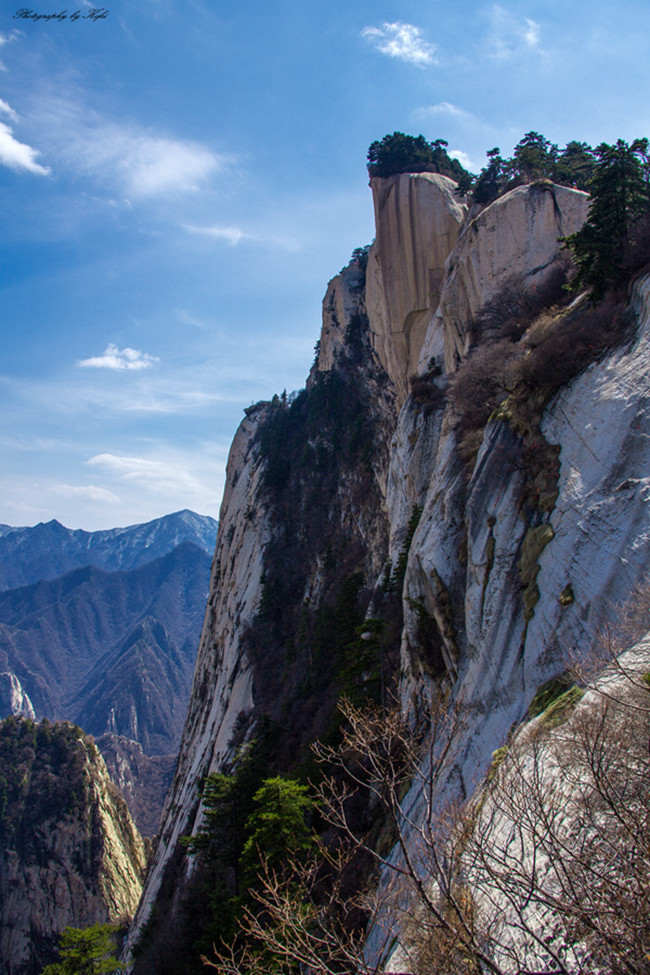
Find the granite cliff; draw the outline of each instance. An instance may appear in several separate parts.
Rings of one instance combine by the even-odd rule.
[[[594,308],[562,291],[567,262],[557,238],[578,230],[587,217],[588,195],[543,181],[514,189],[484,208],[465,211],[445,176],[404,174],[372,181],[377,227],[376,243],[330,283],[325,297],[320,351],[304,392],[249,409],[232,446],[207,610],[177,772],[164,810],[160,839],[129,943],[135,944],[146,924],[148,949],[137,957],[136,971],[176,971],[158,967],[168,922],[179,916],[192,869],[178,845],[179,836],[195,831],[201,821],[198,789],[207,772],[229,768],[239,746],[266,730],[273,738],[276,767],[288,771],[304,760],[307,742],[331,731],[338,695],[368,692],[381,700],[392,682],[406,712],[424,724],[438,694],[461,703],[468,717],[453,742],[453,771],[432,801],[471,795],[512,726],[523,719],[539,686],[565,668],[567,653],[586,654],[599,630],[644,578],[650,546],[647,471],[650,415],[645,391],[650,367],[650,278],[639,276],[628,299]],[[406,796],[406,807],[417,822],[420,797]]]

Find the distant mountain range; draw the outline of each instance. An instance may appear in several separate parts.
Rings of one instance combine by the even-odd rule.
[[[168,553],[182,542],[191,542],[211,555],[214,550],[218,522],[208,516],[202,516],[186,509],[148,522],[127,527],[93,532],[68,529],[55,520],[32,527],[12,527],[0,524],[0,590],[11,589],[47,579],[54,579],[75,569],[90,565],[110,571],[127,571],[138,567]]]
[[[98,532],[71,531],[55,521],[29,528],[0,527],[0,660],[0,719],[11,713],[73,721],[94,737],[113,736],[114,742],[106,747],[109,770],[128,784],[130,772],[140,779],[146,758],[166,756],[166,780],[179,746],[209,586],[210,566],[217,530],[216,520],[186,510],[141,525]],[[124,741],[138,742],[144,757],[132,762],[136,751]],[[158,812],[150,808],[146,816],[147,833]]]

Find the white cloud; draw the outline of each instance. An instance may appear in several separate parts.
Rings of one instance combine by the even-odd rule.
[[[77,364],[82,367],[103,368],[114,370],[129,370],[138,371],[149,368],[155,363],[160,361],[158,358],[138,350],[127,347],[121,350],[115,345],[110,343],[102,355],[79,360]]]
[[[541,36],[541,29],[539,24],[530,19],[526,19],[524,28],[521,32],[524,41],[528,47],[537,47],[539,44]]]
[[[463,109],[449,102],[441,102],[434,105],[423,108],[418,110],[418,114],[423,116],[427,115],[446,116],[458,119],[473,119],[472,115]]]
[[[450,150],[449,153],[450,158],[458,160],[464,168],[472,172],[476,172],[481,168],[474,163],[466,153],[461,150]]]
[[[151,135],[110,124],[98,125],[78,130],[74,139],[76,146],[76,158],[83,167],[96,173],[111,172],[122,182],[126,193],[135,198],[149,197],[175,192],[195,191],[205,179],[222,167],[222,160],[201,144]]]
[[[263,234],[245,231],[239,227],[211,225],[206,226],[184,225],[184,229],[189,233],[225,241],[232,246],[236,246],[243,241],[275,246],[291,251],[299,250],[298,245],[294,240],[274,236],[270,234]]]
[[[184,325],[188,325],[203,330],[208,327],[207,323],[197,318],[187,311],[183,309],[176,309],[175,312],[176,317],[179,322]]]
[[[207,226],[203,227],[190,225],[186,225],[185,229],[191,233],[203,235],[227,241],[231,246],[235,246],[244,238],[251,239],[250,235],[244,233],[240,228],[232,226],[221,227],[217,226]]]
[[[51,493],[57,496],[68,499],[80,499],[95,502],[113,504],[120,503],[120,498],[111,491],[104,488],[92,485],[80,486],[61,484],[57,484],[51,489]]]
[[[541,38],[541,26],[529,17],[522,20],[503,7],[495,3],[491,9],[490,14],[491,25],[488,37],[488,54],[498,60],[506,60],[522,50],[529,51],[538,49]]]
[[[367,27],[362,30],[361,35],[374,45],[379,52],[404,61],[422,66],[436,62],[434,45],[426,42],[423,38],[420,28],[410,24],[399,22],[384,23],[381,28],[373,27]]]
[[[23,170],[40,175],[46,175],[50,174],[50,169],[39,164],[35,159],[39,154],[37,150],[15,139],[12,128],[5,123],[0,122],[0,164],[15,170]],[[14,111],[3,101],[1,110],[12,118],[16,117]]]
[[[167,494],[175,492],[182,492],[189,496],[200,495],[205,491],[205,487],[197,476],[188,469],[187,458],[175,458],[172,454],[161,459],[133,456],[122,456],[110,453],[101,453],[90,458],[85,462],[88,466],[102,470],[105,474],[147,490]]]
[[[18,121],[18,115],[11,107],[8,103],[1,99],[0,100],[0,114],[6,115],[14,121]]]
[[[198,142],[173,137],[143,128],[136,123],[116,122],[105,118],[67,93],[63,96],[42,97],[37,121],[52,153],[70,170],[88,175],[101,182],[113,184],[119,192],[130,198],[139,199],[196,191],[214,174],[223,170],[234,159],[216,153]]]
[[[7,44],[12,42],[17,39],[18,34],[15,32],[13,32],[9,35],[7,35],[0,33],[0,48]],[[0,71],[8,71],[4,63],[0,61]]]

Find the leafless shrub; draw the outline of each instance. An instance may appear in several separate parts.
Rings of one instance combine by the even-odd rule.
[[[432,411],[438,409],[444,405],[445,399],[444,393],[440,386],[435,382],[435,378],[429,374],[419,375],[415,374],[410,377],[409,384],[410,392],[415,402],[424,407],[428,411]]]
[[[500,754],[483,787],[470,803],[440,805],[439,796],[454,767],[454,741],[462,727],[458,709],[447,710],[442,693],[428,729],[413,729],[398,710],[359,709],[346,704],[343,741],[337,750],[320,745],[316,752],[334,773],[319,789],[322,813],[337,841],[321,848],[319,860],[297,865],[282,879],[268,871],[261,879],[256,908],[246,912],[240,941],[230,952],[207,963],[223,975],[294,975],[296,969],[320,975],[375,975],[383,970],[387,949],[397,948],[397,964],[410,975],[613,975],[650,974],[650,792],[648,784],[649,687],[631,678],[616,698],[595,692],[604,683],[602,675],[592,693],[574,710],[564,707],[560,721],[544,721],[544,714],[525,725]],[[373,807],[381,810],[395,846],[387,853],[350,813],[359,791],[370,796]],[[381,873],[380,883],[350,895],[342,879],[360,853],[372,859]],[[367,950],[367,924],[375,933],[375,953]]]
[[[567,282],[567,274],[569,262],[565,254],[559,256],[550,270],[538,284],[525,286],[521,279],[513,279],[506,283],[497,295],[492,298],[468,324],[468,331],[471,346],[481,342],[496,342],[503,339],[513,342],[518,341],[542,310],[557,303],[566,303],[567,297],[564,289]]]
[[[647,754],[648,715],[636,709],[629,698],[623,703],[597,699],[550,735],[526,736],[509,752],[484,798],[475,830],[465,855],[466,872],[480,907],[492,915],[502,915],[501,941],[495,945],[495,956],[508,971],[550,973],[650,972],[650,860],[647,842],[648,819]]]
[[[564,385],[573,379],[590,364],[601,359],[606,352],[619,345],[630,332],[631,322],[623,312],[615,297],[610,295],[597,305],[583,304],[568,314],[558,317],[554,328],[536,329],[523,341],[527,352],[519,360],[515,381],[520,385],[520,395],[525,396],[535,392],[540,393],[545,402]]]
[[[477,346],[461,364],[449,381],[448,396],[456,418],[455,426],[462,458],[467,462],[472,461],[478,451],[486,424],[490,416],[512,390],[516,362],[521,353],[518,347],[505,338],[494,342]]]

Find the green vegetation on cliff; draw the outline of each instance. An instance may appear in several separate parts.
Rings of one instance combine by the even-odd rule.
[[[37,843],[36,826],[45,822],[87,814],[89,779],[87,769],[88,754],[94,754],[94,746],[77,726],[67,723],[52,724],[45,718],[40,724],[26,719],[10,717],[0,723],[0,838],[5,848],[16,845],[25,854]]]
[[[115,936],[119,927],[109,924],[97,924],[86,928],[76,928],[68,927],[62,932],[59,945],[60,960],[49,965],[43,970],[42,975],[110,975],[126,971],[126,967],[115,958],[116,950]]]
[[[457,181],[468,175],[458,160],[451,158],[446,151],[448,144],[444,139],[438,139],[430,143],[421,135],[416,137],[395,131],[392,135],[386,135],[382,140],[373,142],[369,147],[367,159],[368,172],[371,177],[386,177],[401,173],[413,173],[428,172],[439,173]]]

